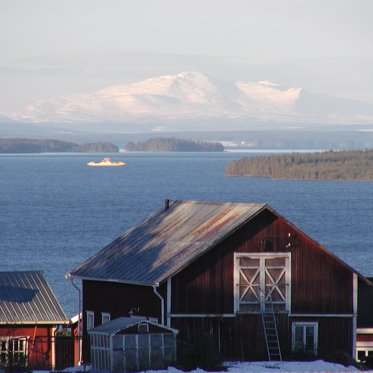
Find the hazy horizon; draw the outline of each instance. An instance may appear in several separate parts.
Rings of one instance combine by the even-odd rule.
[[[2,47],[2,58],[0,62],[0,112],[6,113],[20,110],[40,99],[89,92],[114,85],[129,83],[164,74],[175,74],[184,71],[198,71],[224,81],[244,80],[249,81],[269,80],[285,87],[299,87],[309,91],[373,104],[373,25],[370,20],[373,9],[373,3],[366,0],[321,1],[287,0],[279,2],[274,0],[221,2],[203,1],[176,2],[169,0],[154,2],[145,1],[99,0],[59,1],[37,0],[30,2],[19,0],[2,0],[0,4],[0,40]]]

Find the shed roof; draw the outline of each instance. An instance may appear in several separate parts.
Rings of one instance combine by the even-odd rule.
[[[303,235],[308,236],[266,204],[242,203],[233,203],[166,200],[166,207],[157,210],[142,222],[129,230],[66,275],[70,278],[128,283],[142,285],[156,286],[183,269],[263,211],[267,210],[276,216],[280,217]],[[359,276],[362,280],[371,285],[373,284],[359,273],[321,245],[310,238],[319,247],[343,265]]]
[[[0,272],[0,324],[25,324],[29,323],[36,324],[61,324],[68,323],[67,318],[52,290],[43,275],[41,271],[17,271],[12,272]]]
[[[134,227],[69,273],[68,277],[97,280],[116,281],[128,283],[148,285],[157,285],[186,266],[205,252],[259,213],[265,208],[266,204],[240,203],[217,203],[193,201],[169,201],[166,208],[159,209],[138,225]]]
[[[134,318],[128,317],[120,317],[104,324],[98,326],[88,331],[89,334],[101,334],[112,335],[141,323],[147,323],[156,326],[160,328],[171,332],[177,334],[178,330],[170,328],[166,326],[152,321],[145,318],[138,317]]]

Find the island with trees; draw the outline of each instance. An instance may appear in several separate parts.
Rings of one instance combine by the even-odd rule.
[[[226,168],[225,175],[230,176],[239,176],[262,177],[281,179],[322,180],[350,180],[373,181],[373,149],[368,150],[350,151],[329,151],[313,153],[291,153],[279,155],[260,156],[244,158],[231,161]]]
[[[220,152],[224,151],[224,147],[221,143],[217,142],[196,141],[183,139],[171,138],[152,138],[142,142],[131,142],[126,143],[124,149],[129,152],[133,151],[150,152]]]
[[[2,138],[0,141],[0,153],[19,153],[23,154],[30,153],[42,153],[71,152],[104,153],[112,153],[119,152],[119,148],[115,145],[110,143],[95,143],[79,144],[72,142],[48,139],[38,139],[16,138]]]

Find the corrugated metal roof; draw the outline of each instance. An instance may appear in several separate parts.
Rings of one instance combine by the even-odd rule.
[[[88,331],[89,334],[105,334],[110,335],[115,334],[120,331],[127,329],[140,323],[147,323],[172,332],[177,334],[179,332],[175,329],[173,329],[161,324],[152,321],[145,318],[138,317],[134,318],[128,317],[120,317],[104,324],[98,326]]]
[[[158,210],[138,225],[134,227],[69,273],[69,277],[115,281],[149,285],[156,285],[183,268],[215,245],[265,208],[266,204],[236,203],[214,203],[194,201],[170,201],[168,209],[163,208]]]
[[[0,272],[0,323],[67,323],[68,321],[66,316],[49,285],[43,275],[42,271],[24,271],[18,272]]]

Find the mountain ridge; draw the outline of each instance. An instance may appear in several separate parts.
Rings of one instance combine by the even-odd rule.
[[[363,103],[310,92],[300,87],[282,87],[268,80],[262,80],[257,82],[247,81],[224,82],[209,77],[199,72],[188,71],[173,75],[164,75],[147,79],[134,83],[111,86],[89,93],[67,95],[41,100],[27,106],[21,111],[6,114],[8,118],[17,122],[42,123],[60,123],[135,122],[142,123],[146,122],[173,123],[188,120],[194,121],[215,120],[233,121],[238,120],[250,120],[281,123],[290,122],[312,123],[316,122],[339,123],[373,123],[373,108]]]

